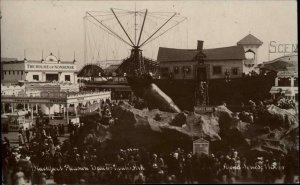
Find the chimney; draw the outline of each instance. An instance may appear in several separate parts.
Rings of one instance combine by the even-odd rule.
[[[204,41],[200,40],[198,40],[197,49],[197,50],[202,51],[203,49],[203,45]]]

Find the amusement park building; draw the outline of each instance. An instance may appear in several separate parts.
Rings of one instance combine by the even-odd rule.
[[[76,61],[70,62],[64,62],[59,60],[54,55],[50,54],[45,60],[37,61],[28,60],[24,59],[23,61],[11,60],[5,61],[1,63],[2,74],[1,81],[1,93],[2,111],[5,113],[9,112],[13,113],[15,111],[19,104],[23,105],[24,109],[31,110],[38,113],[39,107],[42,112],[49,115],[54,115],[56,113],[64,113],[69,120],[68,113],[71,109],[77,115],[78,111],[84,107],[90,111],[92,111],[100,106],[100,102],[111,98],[111,91],[85,92],[83,91],[79,92],[79,85],[77,82],[77,76]]]
[[[51,81],[64,82],[77,83],[77,71],[76,67],[75,60],[71,62],[65,61],[61,61],[55,56],[51,53],[44,61],[43,59],[38,61],[34,60],[29,60],[25,59],[20,61],[16,60],[9,61],[5,61],[1,63],[2,70],[1,71],[1,82],[16,82],[20,81],[31,82],[53,82]]]
[[[252,35],[248,35],[240,41],[234,46],[225,47],[219,48],[207,49],[203,49],[203,41],[198,41],[197,49],[184,49],[166,48],[160,47],[159,50],[157,60],[160,64],[161,76],[163,78],[169,78],[171,73],[174,79],[193,79],[200,75],[200,76],[204,75],[206,79],[214,79],[225,78],[225,73],[226,71],[230,74],[231,78],[240,78],[244,74],[246,74],[255,69],[257,65],[257,57],[256,55],[258,47],[263,43]],[[255,55],[251,58],[246,58],[246,53],[250,52]],[[198,65],[200,62],[202,66],[201,66],[200,70]]]
[[[260,68],[263,73],[271,72],[276,73],[275,84],[271,89],[270,92],[273,98],[275,98],[276,94],[280,92],[281,90],[281,92],[286,98],[298,101],[298,55],[286,55],[288,56],[283,56],[275,59],[271,61],[265,62],[260,65]]]
[[[163,78],[168,78],[171,73],[174,77],[174,79],[193,79],[196,77],[198,61],[197,57],[200,55],[201,59],[205,63],[203,64],[204,70],[199,73],[204,73],[207,79],[225,78],[225,72],[226,70],[230,72],[232,78],[241,77],[243,72],[243,61],[245,57],[243,48],[239,46],[232,46],[230,47],[211,49],[200,50],[199,47],[195,50],[178,49],[166,48],[159,48],[158,58],[158,62],[160,62],[161,76]]]

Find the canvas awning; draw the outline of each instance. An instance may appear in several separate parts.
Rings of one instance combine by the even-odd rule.
[[[275,94],[280,92],[280,88],[281,90],[281,92],[285,94],[287,96],[294,96],[296,92],[297,94],[298,92],[297,88],[293,87],[295,88],[287,87],[283,88],[285,87],[272,87],[270,91],[271,94]]]

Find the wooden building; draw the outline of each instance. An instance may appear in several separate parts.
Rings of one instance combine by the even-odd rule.
[[[159,50],[157,60],[160,64],[160,73],[162,79],[170,78],[179,79],[197,79],[205,81],[209,79],[216,79],[225,78],[226,73],[230,75],[232,79],[233,78],[238,78],[242,77],[243,71],[243,63],[245,59],[245,54],[244,50],[242,46],[233,46],[220,48],[208,49],[203,49],[203,41],[198,41],[198,45],[197,49],[182,49],[166,48],[160,47]]]

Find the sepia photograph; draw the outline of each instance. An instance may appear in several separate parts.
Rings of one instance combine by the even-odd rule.
[[[0,5],[1,75],[1,137],[2,185],[72,185],[113,184],[299,184],[298,44],[298,4],[296,0],[224,0],[220,1],[196,0],[126,0],[1,0]]]

